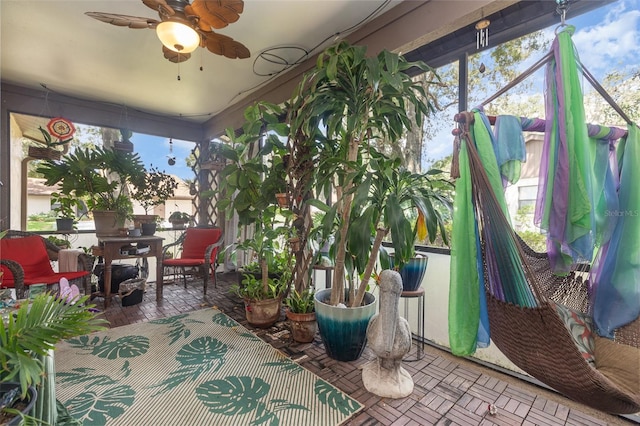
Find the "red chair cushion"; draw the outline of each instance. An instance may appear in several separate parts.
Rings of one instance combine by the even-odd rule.
[[[0,239],[0,258],[12,260],[20,264],[24,272],[24,281],[25,285],[39,284],[51,284],[59,282],[60,278],[65,277],[71,280],[88,275],[87,271],[56,273],[53,271],[44,242],[40,236],[29,236],[21,238],[12,238]],[[12,273],[6,266],[2,265],[3,276],[2,281],[2,285],[8,287],[14,287],[14,278]]]
[[[59,283],[61,277],[67,278],[67,280],[71,281],[75,279],[83,277],[90,273],[87,271],[80,271],[76,272],[64,272],[54,273],[45,276],[25,277],[24,281],[25,285],[40,284],[52,284]]]
[[[179,258],[177,259],[168,259],[164,260],[163,264],[166,266],[200,266],[204,264],[204,260],[203,258],[197,259],[189,259]]]
[[[212,244],[216,243],[220,238],[222,233],[221,228],[187,228],[181,258],[184,259],[204,259],[204,255],[207,247]],[[214,264],[217,254],[217,248],[212,251],[210,262]]]

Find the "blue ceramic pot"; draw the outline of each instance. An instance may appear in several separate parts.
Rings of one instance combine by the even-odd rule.
[[[420,288],[428,265],[428,257],[423,254],[422,257],[416,257],[412,258],[401,268],[399,272],[401,276],[403,284],[403,291],[415,291]],[[393,257],[391,257],[392,266],[393,264]]]
[[[370,319],[376,312],[375,295],[366,292],[364,299],[364,306],[353,308],[339,308],[323,302],[330,299],[331,288],[315,292],[315,310],[319,331],[327,353],[332,359],[347,362],[357,360],[361,355],[366,345],[366,331]]]
[[[428,264],[428,257],[424,256],[425,257],[419,257],[413,258],[406,264],[403,267],[399,272],[402,278],[404,291],[415,291],[421,286]]]

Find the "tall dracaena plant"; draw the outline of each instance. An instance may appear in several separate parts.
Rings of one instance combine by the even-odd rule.
[[[383,138],[393,143],[398,141],[413,124],[408,113],[410,107],[414,107],[416,124],[421,127],[423,118],[433,108],[428,101],[422,86],[412,80],[405,72],[410,68],[414,67],[424,72],[433,70],[422,62],[408,62],[399,55],[384,50],[375,57],[367,57],[365,47],[353,46],[346,42],[339,42],[319,55],[316,67],[305,75],[295,92],[291,104],[291,133],[298,143],[301,137],[313,137],[316,147],[317,162],[316,183],[327,195],[331,185],[336,189],[337,201],[328,217],[335,217],[339,225],[336,241],[337,246],[331,299],[330,303],[334,305],[345,301],[345,261],[349,252],[348,237],[355,191],[366,175],[369,151],[373,150],[376,140]],[[365,250],[369,252],[369,260],[357,296],[350,297],[349,306],[360,306],[378,254],[377,250],[384,235],[384,231],[378,231],[373,245],[367,243]],[[322,132],[317,130],[320,125]]]

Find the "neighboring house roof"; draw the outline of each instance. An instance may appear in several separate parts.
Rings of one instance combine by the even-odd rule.
[[[171,175],[178,183],[178,187],[175,192],[173,199],[188,199],[190,200],[194,198],[190,193],[190,189],[189,185],[183,180],[177,176]]]
[[[57,189],[54,187],[48,186],[44,184],[45,180],[44,178],[27,178],[27,195],[40,196],[49,196]]]

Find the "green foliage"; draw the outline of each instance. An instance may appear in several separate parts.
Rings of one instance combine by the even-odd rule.
[[[55,220],[55,216],[52,212],[49,212],[45,213],[41,213],[33,214],[28,216],[28,220],[31,222],[51,222]]]
[[[314,312],[315,307],[314,298],[315,293],[313,289],[307,288],[302,291],[303,292],[299,292],[293,288],[289,296],[285,300],[285,304],[289,307],[290,311],[294,313],[310,313]]]
[[[118,214],[118,219],[122,221],[132,213],[132,203],[126,192],[129,185],[137,186],[145,179],[145,168],[138,154],[116,151],[98,147],[94,149],[88,148],[82,148],[64,156],[59,160],[50,160],[43,162],[36,170],[45,177],[45,184],[49,186],[60,185],[59,193],[65,196],[85,200],[88,210],[115,210]]]
[[[433,242],[439,234],[446,245],[448,240],[445,228],[445,222],[452,210],[452,203],[450,195],[454,185],[441,177],[441,170],[432,169],[425,173],[413,173],[400,165],[400,160],[388,158],[372,151],[369,170],[363,186],[369,188],[369,195],[362,203],[354,201],[354,212],[365,212],[370,211],[373,225],[382,226],[390,232],[394,250],[394,265],[399,269],[415,255],[415,246],[418,235],[424,233],[429,242]],[[356,221],[360,219],[356,216]]]
[[[183,222],[187,223],[191,221],[192,220],[192,216],[187,213],[179,211],[175,211],[169,216],[168,220],[171,222]]]
[[[387,230],[377,231],[380,215],[387,207],[379,204],[376,212],[373,208],[361,210],[361,206],[367,206],[368,191],[367,186],[371,184],[370,163],[375,154],[377,141],[383,140],[394,145],[413,125],[422,126],[424,117],[434,110],[421,83],[414,81],[404,72],[413,66],[424,72],[434,71],[422,62],[410,63],[397,54],[385,51],[374,57],[367,57],[365,47],[350,45],[346,42],[340,42],[320,54],[315,68],[306,73],[291,98],[287,118],[294,143],[306,147],[315,164],[312,184],[323,198],[327,198],[334,187],[337,192],[337,202],[327,211],[323,224],[325,241],[330,233],[336,236],[335,264],[331,303],[344,302],[345,267],[351,277],[364,272],[357,296],[349,297],[353,305],[359,305],[372,272],[380,242]],[[405,233],[411,231],[404,227]]]
[[[29,386],[40,383],[41,379],[44,375],[44,366],[38,356],[46,356],[48,351],[54,349],[56,343],[62,340],[104,329],[102,325],[106,320],[96,318],[96,314],[89,310],[95,305],[87,305],[88,296],[81,297],[74,304],[70,304],[47,293],[43,293],[35,297],[30,304],[26,303],[21,306],[14,315],[10,315],[7,322],[0,321],[0,381],[18,381],[21,386],[22,397],[24,397]]]
[[[59,238],[53,235],[47,237],[47,241],[48,240],[54,244],[59,247],[64,247],[69,248],[70,246],[70,242],[62,238]]]
[[[226,159],[227,164],[221,172],[221,183],[217,189],[219,195],[218,208],[226,210],[228,218],[235,212],[238,216],[239,224],[245,227],[253,225],[253,232],[251,236],[243,240],[235,247],[235,251],[243,251],[252,254],[251,263],[264,275],[262,294],[267,294],[271,285],[265,277],[273,272],[281,274],[287,272],[280,280],[291,280],[294,261],[286,240],[295,234],[291,224],[294,217],[292,210],[280,208],[277,204],[276,193],[287,191],[287,159],[290,152],[279,138],[286,133],[286,126],[279,121],[283,111],[278,105],[261,102],[247,108],[244,113],[245,119],[242,133],[237,136],[231,129],[227,132],[232,144],[216,144],[212,146],[212,154],[217,158],[222,157]],[[266,265],[266,274],[262,269]]]
[[[174,196],[178,184],[172,176],[165,173],[152,165],[150,165],[149,171],[146,172],[143,177],[136,182],[134,190],[130,197],[139,202],[143,206],[146,215],[152,207],[163,204],[168,199]]]
[[[263,211],[271,207],[270,217],[273,218],[275,213],[274,207],[276,202],[275,194],[287,190],[284,156],[289,152],[278,138],[276,130],[281,130],[278,117],[283,111],[276,105],[262,102],[249,107],[245,111],[245,122],[242,135],[238,136],[231,129],[227,132],[232,145],[222,144],[217,145],[216,151],[227,160],[228,164],[221,172],[220,185],[218,189],[220,196],[218,206],[226,210],[229,217],[235,211],[238,215],[240,225],[264,224]],[[259,142],[264,134],[270,132],[261,147]]]
[[[546,246],[546,236],[537,231],[526,230],[517,232],[517,233],[527,245],[535,251],[541,253],[545,253],[547,249]]]
[[[82,200],[73,196],[66,195],[58,192],[53,192],[51,195],[51,204],[56,206],[52,208],[52,212],[56,215],[57,218],[71,218],[76,219],[76,213],[77,209],[84,210],[86,207]]]
[[[266,289],[263,283],[263,278],[258,278],[252,274],[244,274],[241,285],[235,284],[231,286],[230,291],[243,299],[256,300],[263,300],[276,298],[283,294],[287,287],[286,277],[284,278],[266,278],[267,284]]]
[[[71,138],[64,140],[58,140],[54,141],[52,136],[47,130],[40,126],[39,125],[38,129],[41,133],[45,142],[40,145],[44,145],[45,147],[58,149],[56,148],[60,146],[61,146],[70,142],[72,138]]]

